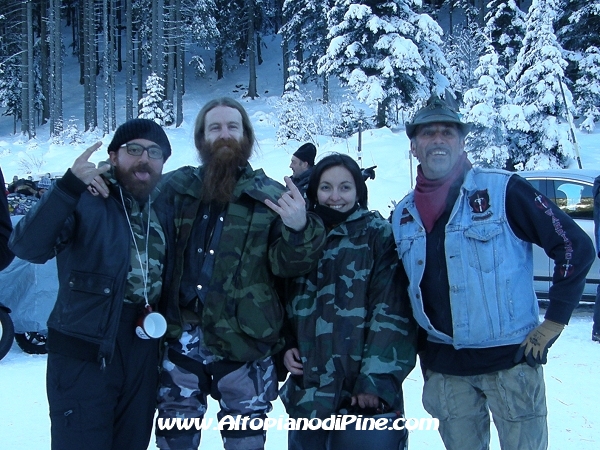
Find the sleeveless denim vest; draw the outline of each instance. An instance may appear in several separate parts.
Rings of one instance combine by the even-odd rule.
[[[521,240],[514,234],[508,223],[505,207],[506,189],[511,173],[500,170],[473,168],[467,174],[445,229],[445,257],[448,271],[453,328],[452,337],[435,329],[425,314],[420,286],[426,262],[426,233],[414,202],[414,192],[409,193],[397,206],[394,212],[392,225],[399,256],[402,260],[409,279],[409,294],[415,318],[421,327],[427,331],[429,340],[452,345],[456,348],[484,348],[521,343],[526,336],[539,322],[539,309],[533,286],[533,269],[532,244]]]

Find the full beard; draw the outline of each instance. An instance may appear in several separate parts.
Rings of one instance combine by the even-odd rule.
[[[133,198],[139,202],[143,202],[147,201],[150,195],[158,183],[161,177],[161,174],[156,172],[152,167],[145,163],[141,163],[129,169],[124,169],[119,166],[114,166],[114,171],[115,177],[119,183]]]
[[[200,197],[202,202],[207,203],[216,202],[225,204],[231,201],[233,192],[237,182],[239,174],[239,168],[246,165],[251,154],[251,149],[248,140],[244,137],[240,142],[233,138],[225,139],[219,139],[212,143],[204,141],[202,145],[198,150],[204,168],[203,187]]]

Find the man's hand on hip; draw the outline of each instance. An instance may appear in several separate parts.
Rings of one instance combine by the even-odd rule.
[[[514,361],[516,363],[522,362],[524,358],[526,363],[532,367],[534,367],[539,364],[545,364],[547,361],[548,350],[560,335],[565,325],[544,319],[542,323],[530,332],[519,348],[515,356]]]

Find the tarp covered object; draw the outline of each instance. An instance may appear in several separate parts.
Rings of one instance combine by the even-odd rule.
[[[14,324],[15,333],[36,332],[47,332],[47,320],[55,304],[58,290],[58,282],[56,258],[51,259],[44,264],[33,264],[15,257],[13,261],[7,268],[0,272],[0,301],[11,310],[10,315]],[[13,225],[24,216],[11,216]]]

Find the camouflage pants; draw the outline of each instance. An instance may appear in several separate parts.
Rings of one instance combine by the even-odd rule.
[[[187,326],[179,341],[170,344],[163,359],[158,396],[158,420],[177,418],[184,419],[202,419],[207,409],[207,398],[209,394],[219,402],[221,408],[216,418],[220,421],[225,418],[228,424],[244,418],[264,420],[272,408],[271,403],[277,396],[277,378],[271,358],[245,363],[224,360],[217,358],[203,345],[202,332],[198,326]],[[157,425],[156,432],[157,446],[161,449],[197,449],[200,443],[201,431],[195,427],[191,427],[187,430],[174,428],[160,430]],[[258,450],[264,448],[265,434],[262,430],[243,429],[229,430],[225,427],[221,432],[225,450]]]

